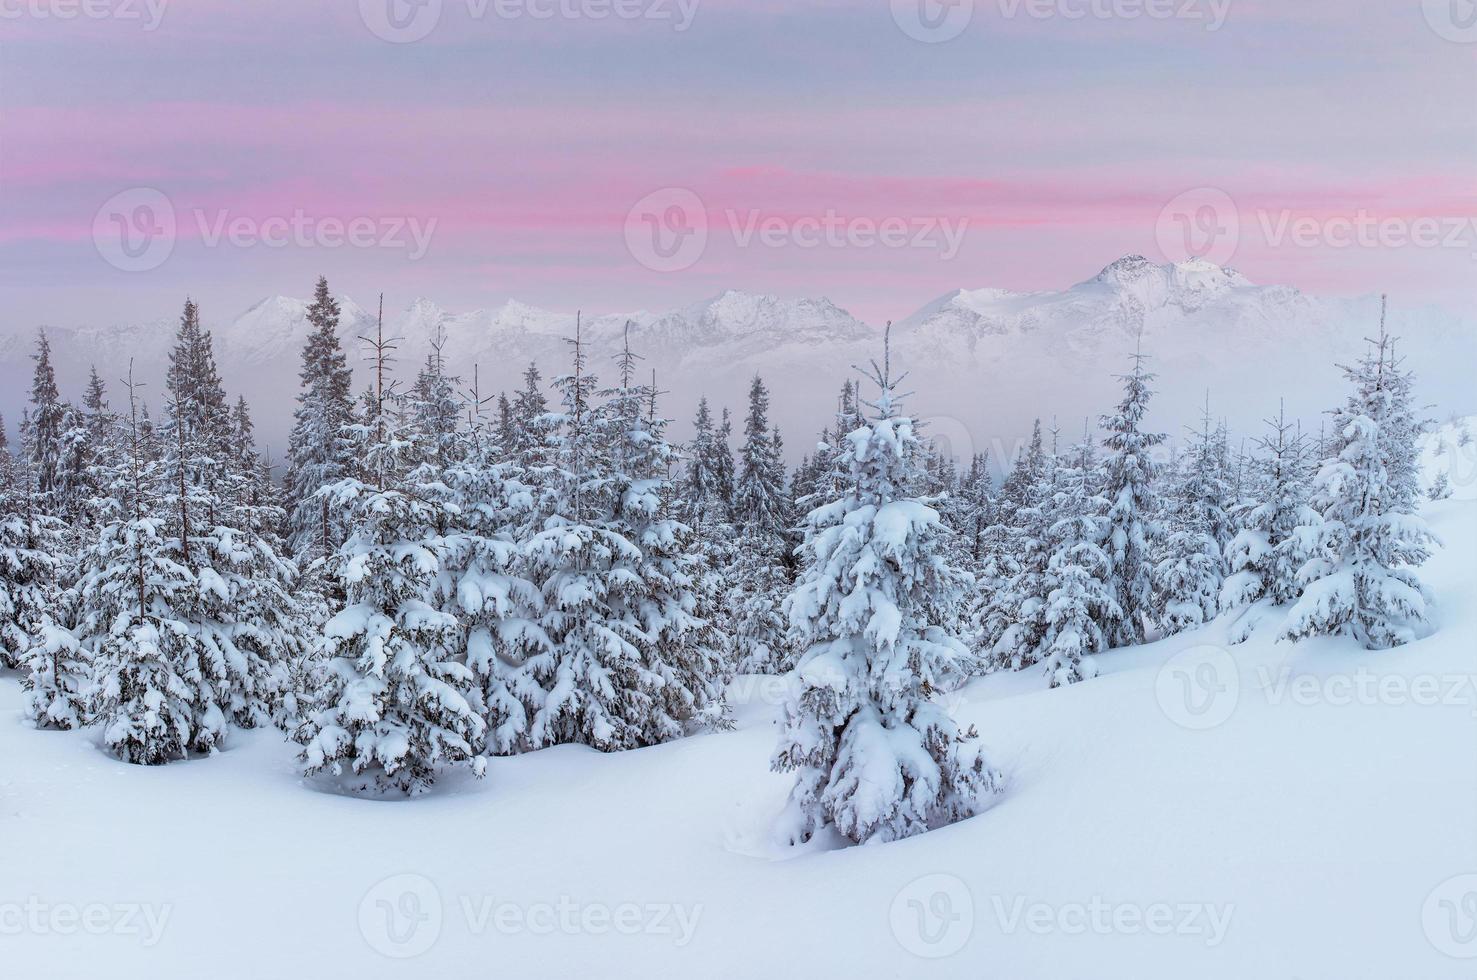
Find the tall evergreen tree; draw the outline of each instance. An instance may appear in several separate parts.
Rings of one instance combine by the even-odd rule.
[[[1103,417],[1100,424],[1109,434],[1104,443],[1110,453],[1104,475],[1104,495],[1108,502],[1106,547],[1111,563],[1111,580],[1118,618],[1107,629],[1109,643],[1114,646],[1127,646],[1144,642],[1146,620],[1152,615],[1152,548],[1161,531],[1155,517],[1154,487],[1157,468],[1150,454],[1167,438],[1163,434],[1144,432],[1143,425],[1152,393],[1151,385],[1155,376],[1145,369],[1146,356],[1135,354],[1133,370],[1122,378],[1125,394],[1115,414]]]
[[[933,698],[969,656],[963,644],[940,628],[950,605],[960,600],[968,579],[945,563],[942,525],[936,510],[898,493],[916,478],[918,444],[911,420],[903,416],[887,353],[874,378],[880,389],[871,425],[850,435],[842,444],[850,488],[843,497],[815,508],[805,521],[806,571],[785,605],[795,634],[804,647],[797,670],[800,691],[788,703],[784,732],[772,764],[776,770],[797,772],[784,830],[791,842],[804,842],[827,826],[854,842],[898,840],[975,814],[1000,787],[1001,776],[987,764],[972,731],[963,734]]]
[[[1297,574],[1311,557],[1321,516],[1310,508],[1308,444],[1300,429],[1286,419],[1285,406],[1276,418],[1266,420],[1270,433],[1256,441],[1265,456],[1260,460],[1262,500],[1246,512],[1244,529],[1235,536],[1228,551],[1230,573],[1222,588],[1221,605],[1223,611],[1262,604],[1279,606],[1294,602],[1302,590]],[[1230,638],[1234,644],[1246,640],[1258,617],[1249,611],[1233,624]]]
[[[1413,641],[1427,624],[1427,596],[1414,570],[1428,558],[1433,539],[1423,520],[1409,511],[1412,502],[1400,475],[1416,454],[1410,375],[1396,356],[1382,323],[1381,335],[1358,365],[1342,368],[1352,390],[1345,405],[1334,414],[1335,454],[1322,465],[1312,502],[1324,519],[1317,529],[1316,555],[1298,572],[1304,593],[1290,611],[1281,636],[1294,640],[1316,635],[1349,635],[1369,649],[1385,649]]]
[[[318,492],[350,476],[355,470],[348,428],[354,420],[352,376],[339,340],[340,306],[330,292],[326,278],[320,277],[307,317],[312,329],[302,351],[301,386],[289,445],[286,487],[289,512],[288,542],[294,555],[303,562],[333,554],[345,538],[343,515],[333,512],[330,495]]]
[[[23,434],[26,458],[37,491],[46,502],[57,489],[58,473],[61,462],[63,429],[65,422],[66,408],[61,400],[51,359],[50,343],[44,331],[38,331],[37,352],[31,356],[35,364],[31,389],[30,408]]]

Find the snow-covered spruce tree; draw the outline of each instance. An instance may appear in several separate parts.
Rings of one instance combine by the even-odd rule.
[[[1054,521],[1055,494],[1051,483],[1056,467],[1045,450],[1039,420],[1035,423],[1032,439],[1002,489],[1002,507],[1007,533],[1002,543],[1008,551],[1008,576],[993,585],[982,610],[977,616],[979,649],[989,670],[1022,670],[1038,663],[1047,628],[1045,617],[1048,588],[1046,574],[1050,553],[1048,532]]]
[[[1293,602],[1302,591],[1297,574],[1312,556],[1311,547],[1316,544],[1319,515],[1309,507],[1309,472],[1307,440],[1299,428],[1287,420],[1284,405],[1277,418],[1266,420],[1271,432],[1255,443],[1265,455],[1260,462],[1262,501],[1246,511],[1243,530],[1236,535],[1228,549],[1229,575],[1223,585],[1220,602],[1222,610],[1268,605],[1279,606]],[[1231,643],[1245,642],[1258,619],[1251,608],[1230,627]]]
[[[1109,434],[1103,443],[1109,452],[1104,475],[1103,494],[1108,502],[1108,535],[1105,543],[1111,563],[1111,582],[1119,618],[1106,625],[1110,646],[1130,646],[1144,641],[1146,623],[1152,612],[1152,548],[1162,531],[1155,517],[1154,487],[1157,468],[1150,453],[1165,441],[1166,435],[1145,432],[1142,427],[1153,392],[1150,386],[1155,376],[1145,370],[1146,355],[1134,354],[1134,370],[1122,377],[1125,391],[1116,413],[1102,418],[1101,425]]]
[[[1443,470],[1435,477],[1428,492],[1428,496],[1431,501],[1438,501],[1450,499],[1453,494],[1448,471]]]
[[[224,715],[215,716],[203,730],[196,725],[201,678],[186,668],[182,647],[191,630],[176,618],[173,603],[195,586],[177,560],[176,544],[166,537],[156,482],[158,477],[129,369],[126,462],[117,472],[108,492],[124,503],[80,556],[77,623],[72,633],[92,662],[89,715],[102,729],[105,748],[129,763],[155,765],[187,757],[191,750],[209,750],[225,728]]]
[[[698,725],[721,722],[723,673],[696,588],[697,563],[683,557],[691,542],[687,528],[663,513],[667,447],[650,406],[651,390],[633,383],[634,360],[627,353],[621,360],[622,384],[596,405],[596,379],[588,373],[582,337],[573,338],[573,371],[556,382],[563,404],[558,464],[563,475],[562,493],[527,547],[531,572],[543,599],[542,627],[550,642],[549,654],[531,660],[548,695],[532,726],[535,747],[574,742],[609,751],[640,747],[680,736]]]
[[[297,570],[282,554],[275,530],[282,512],[256,498],[253,488],[260,472],[242,472],[236,440],[243,419],[232,416],[215,364],[211,335],[200,327],[197,307],[188,302],[170,362],[168,414],[161,429],[160,497],[170,502],[161,512],[167,551],[176,563],[180,588],[170,601],[182,671],[195,682],[196,729],[213,732],[211,746],[226,735],[220,721],[245,728],[259,727],[282,716],[282,701],[288,694],[289,664],[302,654],[305,607],[293,593]]]
[[[31,488],[16,487],[0,490],[0,667],[24,669],[22,684],[26,694],[26,715],[40,727],[77,728],[85,715],[83,692],[87,670],[76,644],[64,627],[66,619],[64,585],[69,557],[66,524],[40,511]]]
[[[330,564],[346,599],[324,626],[323,639],[329,659],[315,703],[297,734],[306,776],[329,772],[353,792],[418,795],[428,791],[444,766],[471,761],[478,776],[484,769],[476,749],[483,739],[484,723],[477,709],[476,678],[461,658],[462,638],[456,618],[435,608],[435,588],[442,569],[444,543],[435,530],[445,519],[444,506],[431,498],[432,489],[422,483],[430,474],[414,467],[417,447],[401,428],[400,413],[382,409],[373,423],[351,426],[348,431],[365,479],[348,478],[320,490],[333,512],[344,515],[349,535]],[[376,398],[384,406],[382,387]]]
[[[321,488],[335,484],[354,473],[354,461],[347,427],[354,421],[352,375],[338,337],[340,306],[330,292],[326,278],[319,278],[307,317],[313,328],[302,351],[301,386],[289,444],[286,486],[288,511],[288,544],[301,564],[333,554],[344,538],[343,516],[333,513],[329,495],[318,493]]]
[[[1304,592],[1289,613],[1280,637],[1295,640],[1317,635],[1347,635],[1369,649],[1388,649],[1414,640],[1427,625],[1427,597],[1414,569],[1427,559],[1434,539],[1423,521],[1411,511],[1408,489],[1391,480],[1415,453],[1416,426],[1409,424],[1412,378],[1396,357],[1382,324],[1381,335],[1358,365],[1342,368],[1353,389],[1344,407],[1334,412],[1335,455],[1324,464],[1316,482],[1313,503],[1324,519],[1316,530],[1316,554],[1298,573]]]
[[[550,644],[540,625],[541,597],[525,575],[519,537],[534,505],[533,493],[519,479],[518,463],[507,458],[492,429],[475,419],[463,439],[463,447],[443,475],[450,529],[443,539],[437,605],[457,619],[458,647],[474,677],[477,707],[486,725],[480,751],[489,755],[505,755],[528,749],[531,721],[543,702],[543,692],[530,664],[536,656],[547,652]]]
[[[717,494],[716,452],[714,444],[716,435],[708,401],[705,396],[700,398],[693,424],[694,436],[686,448],[686,468],[683,489],[683,502],[686,510],[685,519],[701,540],[714,513]]]
[[[947,617],[947,607],[961,600],[969,579],[944,562],[943,527],[936,511],[898,492],[915,481],[917,443],[911,420],[902,414],[888,347],[873,373],[880,390],[871,424],[846,436],[841,451],[851,488],[841,498],[813,509],[804,522],[805,572],[785,605],[796,641],[804,647],[796,672],[800,690],[787,706],[787,721],[772,767],[797,773],[782,831],[791,843],[803,843],[828,826],[852,842],[892,841],[975,815],[1001,787],[1001,775],[988,765],[973,730],[963,733],[933,697],[969,656],[963,644],[936,625]]]
[[[787,565],[790,503],[787,498],[783,460],[779,457],[777,431],[771,430],[768,419],[769,392],[758,375],[751,384],[733,513],[737,543],[727,604],[732,613],[735,651],[740,673],[779,674],[793,667],[794,653],[789,644],[781,605],[792,584]]]
[[[1044,616],[1046,624],[1041,657],[1052,689],[1096,677],[1097,667],[1091,656],[1108,648],[1103,624],[1117,621],[1120,615],[1108,581],[1110,563],[1103,546],[1106,537],[1105,500],[1095,494],[1096,463],[1091,433],[1084,433],[1084,442],[1072,450],[1073,462],[1061,466],[1058,479],[1060,486],[1053,511],[1055,520],[1047,534],[1050,552],[1046,573],[1047,593]]]
[[[15,669],[21,667],[40,627],[49,621],[57,601],[64,557],[67,551],[65,544],[66,528],[60,521],[40,512],[34,491],[30,488],[17,486],[0,492],[0,668]]]
[[[63,449],[62,441],[67,409],[60,396],[51,359],[51,349],[45,331],[38,331],[37,352],[30,356],[35,363],[31,391],[30,408],[22,428],[24,454],[36,492],[44,509],[51,511]]]
[[[1229,533],[1230,522],[1224,510],[1229,491],[1225,481],[1224,433],[1212,428],[1208,402],[1199,431],[1192,431],[1183,472],[1171,490],[1165,516],[1167,533],[1161,538],[1152,575],[1154,619],[1169,635],[1199,626],[1217,616],[1226,568],[1221,538]]]

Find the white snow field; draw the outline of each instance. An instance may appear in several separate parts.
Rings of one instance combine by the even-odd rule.
[[[1436,600],[1436,635],[1394,652],[1365,653],[1343,639],[1276,645],[1269,621],[1244,646],[1226,647],[1227,619],[1173,640],[1102,656],[1103,677],[1055,692],[1036,673],[987,677],[954,702],[961,721],[976,725],[1009,781],[1007,794],[984,815],[898,844],[782,850],[768,836],[791,779],[768,771],[778,680],[745,678],[735,684],[739,729],[616,756],[568,747],[492,762],[484,782],[457,777],[414,802],[370,802],[322,793],[299,780],[292,747],[273,731],[240,734],[216,757],[151,769],[126,766],[97,750],[94,734],[35,732],[21,720],[18,676],[0,674],[0,976],[19,978],[170,978],[585,977],[1430,978],[1477,976],[1477,484],[1467,457],[1453,499],[1430,505],[1426,515],[1445,545],[1423,572]]]

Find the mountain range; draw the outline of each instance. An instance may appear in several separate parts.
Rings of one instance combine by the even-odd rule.
[[[1285,398],[1289,414],[1316,428],[1320,413],[1343,397],[1338,363],[1357,356],[1365,338],[1379,332],[1380,297],[1324,298],[1284,285],[1256,285],[1237,272],[1202,261],[1162,265],[1131,255],[1113,262],[1094,278],[1058,291],[1016,292],[993,288],[961,289],[940,297],[892,327],[893,361],[908,373],[909,410],[959,457],[988,449],[998,458],[1011,456],[1035,417],[1056,418],[1065,444],[1077,441],[1084,425],[1116,404],[1119,374],[1137,349],[1150,357],[1160,391],[1150,423],[1174,434],[1198,418],[1208,396],[1211,413],[1250,437]],[[882,354],[882,331],[824,298],[789,298],[730,291],[676,310],[581,316],[593,371],[609,375],[625,336],[657,378],[676,439],[684,438],[699,395],[732,409],[741,434],[749,381],[758,372],[770,386],[774,422],[781,426],[792,461],[808,450],[834,410],[836,392],[854,367]],[[408,382],[435,342],[467,388],[475,371],[482,394],[515,387],[526,364],[536,361],[547,380],[565,370],[577,315],[508,302],[497,308],[453,313],[424,298],[386,316],[386,335],[401,338],[397,374]],[[251,402],[263,443],[280,459],[290,426],[301,346],[309,330],[306,301],[275,295],[228,322],[210,322],[225,385]],[[0,336],[0,407],[13,426],[26,402],[36,327],[46,327],[64,396],[77,397],[91,363],[111,382],[131,357],[157,397],[176,323],[173,315],[155,321],[104,327],[17,326]],[[1475,324],[1439,309],[1394,305],[1388,319],[1435,415],[1477,412],[1468,368],[1477,353]],[[355,364],[377,317],[365,306],[341,295],[341,334]]]

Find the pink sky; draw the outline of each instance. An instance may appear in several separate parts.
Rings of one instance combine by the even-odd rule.
[[[1063,0],[1056,7],[977,0],[960,35],[940,44],[915,39],[884,2],[688,0],[690,22],[678,30],[678,0],[646,0],[641,20],[591,19],[601,0],[559,0],[580,16],[474,17],[468,0],[447,0],[423,39],[393,44],[374,34],[375,3],[132,1],[102,20],[41,18],[45,0],[0,19],[0,285],[11,325],[155,320],[188,291],[224,319],[266,294],[305,294],[318,273],[358,296],[384,290],[392,303],[427,295],[453,308],[495,304],[509,298],[560,309],[669,308],[728,289],[826,296],[872,322],[901,317],[953,287],[1059,288],[1132,251],[1169,260],[1166,207],[1188,190],[1213,189],[1233,204],[1242,228],[1229,252],[1223,239],[1203,245],[1256,280],[1335,292],[1387,291],[1477,312],[1477,43],[1414,4],[1225,0],[1187,7],[1203,19],[1153,19],[1141,1]],[[690,190],[675,232],[706,223],[707,241],[680,269],[655,269],[630,229],[647,227],[632,207],[652,193]],[[161,193],[175,220],[168,256],[143,270],[118,269],[97,230],[123,227],[137,218],[136,188]],[[295,220],[310,231],[278,248],[255,234]],[[341,243],[331,233],[358,221],[372,247]],[[824,222],[846,233],[807,245],[806,230]],[[907,232],[890,246],[867,231],[888,223]],[[1354,221],[1372,237],[1346,246],[1338,234]],[[1081,9],[1116,9],[1118,16],[1067,18]],[[121,200],[124,226],[98,209]],[[1307,240],[1267,235],[1300,226]],[[238,227],[242,234],[215,239],[210,229]]]

